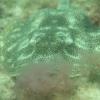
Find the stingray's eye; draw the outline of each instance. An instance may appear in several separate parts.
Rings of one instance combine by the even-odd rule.
[[[68,26],[67,25],[67,21],[65,17],[66,16],[60,15],[50,15],[52,16],[48,16],[42,20],[42,24],[41,22],[40,27],[47,27],[45,26],[54,27],[59,27],[57,26],[62,27]]]

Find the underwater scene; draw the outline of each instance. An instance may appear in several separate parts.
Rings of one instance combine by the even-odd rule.
[[[100,100],[100,0],[0,0],[0,100]]]

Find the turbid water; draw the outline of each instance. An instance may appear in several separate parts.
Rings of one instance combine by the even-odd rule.
[[[0,43],[1,51],[1,61],[2,69],[6,72],[9,77],[4,76],[8,81],[11,80],[11,84],[15,84],[13,91],[15,91],[16,96],[14,97],[18,100],[73,100],[84,100],[88,100],[84,92],[86,88],[91,91],[90,96],[94,91],[98,91],[97,96],[100,98],[98,94],[100,90],[97,90],[98,85],[96,84],[100,83],[99,79],[100,73],[99,75],[100,67],[99,69],[100,63],[99,64],[100,56],[100,28],[95,26],[83,10],[73,7],[70,0],[59,0],[57,7],[53,8],[46,8],[35,11],[26,20],[14,23],[14,26],[10,27],[9,32],[7,30],[1,39],[1,45]],[[79,93],[80,90],[84,94],[83,97]],[[92,96],[93,100],[97,97],[93,97]],[[95,82],[96,86],[93,86]]]

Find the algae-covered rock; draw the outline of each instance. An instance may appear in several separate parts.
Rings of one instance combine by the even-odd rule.
[[[71,80],[69,76],[70,74],[70,70],[72,66],[62,59],[57,60],[56,58],[56,63],[54,60],[54,63],[48,62],[50,63],[43,63],[34,64],[26,66],[26,69],[17,77],[15,85],[15,91],[17,99],[18,100],[34,100],[32,99],[39,100],[69,100],[70,96],[72,96],[74,92],[75,88],[75,86],[73,80]]]
[[[93,24],[100,27],[100,9],[99,11],[100,7],[99,4],[100,6],[100,1],[98,0],[87,0],[89,1],[85,0],[71,0],[73,6],[74,6],[80,9],[80,8],[84,10],[89,17]]]
[[[14,100],[15,96],[13,89],[14,87],[14,83],[10,77],[11,76],[7,76],[9,75],[7,74],[0,73],[0,100]]]
[[[99,100],[100,98],[100,87],[96,84],[88,84],[86,85],[80,86],[76,94],[73,98],[73,100]]]

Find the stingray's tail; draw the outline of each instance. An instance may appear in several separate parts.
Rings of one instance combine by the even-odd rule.
[[[70,0],[59,0],[59,2],[58,9],[62,10],[66,10],[64,9],[68,10],[70,6]]]

